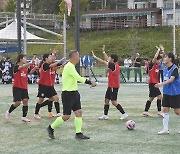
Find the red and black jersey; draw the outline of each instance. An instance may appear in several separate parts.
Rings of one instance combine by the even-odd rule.
[[[114,69],[110,69],[113,68],[109,66],[111,66],[109,63],[108,70],[108,87],[113,88],[119,88],[120,86],[120,67],[117,62],[116,63],[112,63],[110,64],[114,65]]]
[[[46,63],[44,63],[41,65],[40,72],[40,78],[38,82],[39,85],[52,86],[51,71],[50,66],[49,68],[50,64]]]
[[[153,84],[159,83],[159,66],[157,64],[153,64],[152,61],[150,64],[148,74],[149,72],[149,83],[148,81],[149,85],[151,83],[155,83]]]
[[[14,80],[13,87],[24,89],[27,89],[28,81],[28,70],[29,69],[25,68],[18,70],[19,66],[20,65],[16,65],[14,66],[14,70],[13,74]]]
[[[56,74],[56,70],[52,70],[51,68],[51,78],[52,82],[51,80],[53,86],[55,83]]]

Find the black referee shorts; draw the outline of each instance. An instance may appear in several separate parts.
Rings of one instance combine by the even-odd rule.
[[[81,109],[80,95],[78,91],[70,91],[72,92],[67,91],[63,91],[62,93],[62,97],[63,111],[63,115],[71,115],[71,111],[76,111],[80,109]]]
[[[28,90],[26,89],[19,88],[13,87],[13,102],[22,101],[24,99],[29,99]]]
[[[155,87],[155,84],[151,83],[149,85],[149,97],[156,97],[160,95],[161,95],[160,89]]]
[[[39,85],[38,89],[38,93],[37,97],[42,98],[50,98],[56,95],[57,95],[57,93],[54,87],[55,86],[51,86]]]
[[[112,101],[116,101],[117,99],[118,92],[119,88],[112,88],[108,87],[105,95],[105,98],[111,100]]]
[[[163,94],[165,95],[163,95],[162,106],[164,107],[175,108],[173,109],[177,108],[180,108],[180,95],[172,96]]]

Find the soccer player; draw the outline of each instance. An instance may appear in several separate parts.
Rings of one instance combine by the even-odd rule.
[[[44,54],[43,57],[43,59],[40,65],[40,78],[38,82],[38,86],[39,86],[38,90],[38,94],[37,97],[39,98],[37,103],[35,109],[34,119],[39,120],[42,118],[39,116],[39,112],[40,108],[50,104],[52,104],[53,101],[58,103],[59,99],[53,85],[51,77],[51,69],[57,66],[58,66],[62,65],[59,63],[63,60],[58,61],[54,63],[52,63],[52,58],[50,54]],[[49,98],[49,99],[44,101],[44,98]]]
[[[23,114],[22,119],[23,122],[29,122],[31,121],[27,118],[28,108],[28,98],[29,100],[28,91],[28,68],[33,62],[34,64],[34,58],[30,63],[26,63],[26,56],[22,54],[21,54],[17,56],[17,62],[15,66],[14,65],[14,70],[13,74],[14,78],[13,89],[13,100],[15,102],[11,105],[8,111],[6,111],[5,119],[8,120],[10,119],[10,115],[12,111],[16,109],[21,103],[22,100],[23,105],[22,110]],[[32,69],[30,73],[33,73],[33,71]]]
[[[72,50],[69,54],[70,61],[65,65],[62,75],[62,94],[63,112],[63,116],[57,118],[54,123],[53,123],[47,127],[47,131],[50,138],[52,139],[56,138],[54,136],[54,129],[56,128],[63,123],[63,122],[68,120],[71,116],[71,112],[72,110],[75,114],[75,120],[76,136],[74,136],[78,139],[88,139],[90,138],[82,134],[82,112],[81,108],[80,95],[78,91],[77,84],[78,81],[82,83],[90,84],[93,87],[97,86],[95,82],[92,82],[84,78],[79,75],[75,68],[75,65],[79,63],[79,58],[80,60],[79,54],[76,50]]]
[[[49,111],[48,116],[48,117],[52,118],[50,117],[58,117],[62,115],[60,112],[59,98],[57,94],[56,96],[53,96],[57,99],[56,100],[54,103],[57,114],[55,116],[52,112],[52,109],[53,103],[49,103],[48,106],[48,113]],[[52,86],[54,87],[56,75],[56,72],[58,68],[63,67],[62,63],[61,66],[58,66],[51,68],[51,81],[52,79],[51,83],[52,81]],[[56,57],[56,49],[55,52],[51,54],[52,64],[55,63]],[[51,101],[50,99],[49,101]]]
[[[98,118],[101,120],[107,120],[108,118],[109,104],[110,100],[114,106],[122,113],[122,116],[120,118],[121,120],[125,119],[128,115],[125,112],[121,105],[117,102],[117,98],[118,92],[120,85],[120,67],[117,62],[118,60],[118,56],[115,54],[111,54],[111,55],[109,58],[105,51],[103,46],[103,53],[106,60],[106,61],[103,60],[95,56],[94,52],[92,50],[92,54],[94,58],[100,62],[108,67],[108,86],[105,97],[104,111],[104,115]]]
[[[152,102],[153,101],[156,96],[157,98],[157,102],[158,116],[161,116],[162,118],[163,114],[161,112],[161,104],[162,96],[160,91],[158,87],[157,89],[155,86],[155,84],[159,83],[159,66],[158,66],[162,61],[162,57],[160,55],[160,50],[161,50],[158,46],[158,49],[154,57],[150,63],[149,66],[148,70],[149,78],[148,85],[149,83],[149,98],[146,103],[144,113],[143,111],[143,116],[146,117],[150,116],[150,114],[148,112]]]
[[[164,115],[163,120],[163,129],[159,132],[158,133],[159,135],[164,134],[169,134],[169,129],[168,125],[169,121],[169,112],[170,108],[173,108],[175,113],[177,114],[179,119],[180,119],[180,77],[179,75],[177,66],[174,63],[175,58],[173,52],[172,54],[171,52],[166,55],[165,54],[164,62],[166,65],[165,69],[163,71],[163,77],[164,81],[162,83],[158,83],[154,86],[159,87],[163,86],[163,98],[162,103]]]

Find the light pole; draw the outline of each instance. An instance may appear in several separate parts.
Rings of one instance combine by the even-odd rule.
[[[75,48],[79,53],[80,55],[80,31],[79,16],[79,0],[75,0]],[[77,70],[80,75],[80,63],[78,63],[76,67]]]
[[[17,0],[17,33],[18,47],[19,54],[21,54],[22,51],[21,46],[21,0]]]
[[[176,54],[176,11],[175,8],[176,10],[175,5],[175,0],[173,0],[173,53]]]

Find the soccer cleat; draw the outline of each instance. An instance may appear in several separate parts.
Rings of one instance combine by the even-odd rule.
[[[49,118],[56,117],[56,115],[55,115],[51,112],[49,112],[48,115]]]
[[[109,116],[108,118],[108,115],[104,115],[98,118],[100,120],[108,120]]]
[[[164,113],[160,112],[159,112],[156,114],[160,117],[164,117]]]
[[[84,133],[76,133],[75,138],[77,139],[84,140],[89,139],[91,138],[82,134]]]
[[[22,117],[22,121],[25,122],[31,122],[31,120],[30,120],[26,117]]]
[[[163,129],[157,133],[159,134],[157,135],[164,135],[169,134],[169,130]]]
[[[129,116],[125,113],[121,115],[123,116],[120,117],[120,120],[123,120],[127,118]]]
[[[59,113],[57,113],[56,117],[60,117],[64,114]]]
[[[150,117],[151,115],[147,112],[143,112],[142,116],[145,117]]]
[[[50,125],[49,125],[46,130],[47,130],[49,138],[54,139],[55,139],[54,134],[54,129],[52,129]]]
[[[6,111],[5,118],[7,120],[11,119],[10,118],[10,114],[9,111]]]
[[[43,119],[37,114],[35,114],[34,117],[34,119],[39,120]]]

